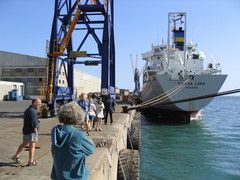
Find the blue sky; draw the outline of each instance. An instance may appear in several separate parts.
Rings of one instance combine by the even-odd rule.
[[[222,91],[240,88],[239,70],[240,64],[240,60],[239,56],[240,50],[240,0],[203,0],[199,1],[195,0],[173,0],[169,1],[157,0],[151,0],[147,1],[141,0],[115,0],[115,35],[116,57],[116,87],[133,90],[134,86],[133,75],[130,58],[131,53],[134,60],[137,53],[138,57],[138,66],[140,70],[143,66],[145,62],[141,60],[141,54],[151,49],[151,44],[161,43],[162,39],[167,41],[167,20],[168,12],[187,12],[187,40],[192,41],[198,44],[198,48],[205,53],[208,58],[211,53],[221,65],[223,75],[228,73],[228,77],[220,91]],[[33,0],[0,0],[0,16],[1,20],[0,37],[0,50],[24,54],[41,57],[45,57],[45,44],[50,38],[54,7],[54,0],[43,0],[39,1]],[[78,64],[75,68],[101,78],[100,67],[88,67]],[[212,61],[210,57],[206,60],[205,67],[207,67],[207,63]]]

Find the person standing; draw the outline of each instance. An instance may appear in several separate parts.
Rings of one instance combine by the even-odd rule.
[[[89,125],[90,123],[89,129],[90,127],[89,131],[91,131],[91,127],[92,127],[94,120],[95,122],[96,113],[95,115],[96,107],[92,98],[89,99],[90,103],[89,112],[88,111],[89,115]]]
[[[103,111],[105,108],[103,101],[102,103],[102,99],[100,96],[98,103],[96,107],[96,111],[97,117],[98,118],[96,128],[95,130],[98,131],[102,131],[101,127],[102,123],[102,118],[104,118],[104,114]]]
[[[36,98],[32,100],[32,104],[25,110],[24,115],[24,123],[22,131],[23,133],[23,140],[22,144],[20,144],[15,155],[11,159],[17,163],[22,163],[22,161],[20,159],[20,154],[25,148],[25,146],[29,145],[30,149],[29,150],[29,160],[27,166],[34,166],[38,164],[34,161],[34,158],[36,142],[38,142],[38,135],[40,120],[39,122],[38,114],[36,110],[40,108],[41,104],[41,100],[37,98]]]
[[[87,137],[82,131],[73,127],[77,124],[80,124],[84,122],[85,117],[85,113],[76,102],[73,101],[64,105],[59,109],[58,116],[59,122],[62,124],[53,128],[51,132],[51,137],[52,143],[51,150],[53,159],[53,163],[51,175],[51,178],[55,180],[68,180],[72,179],[83,180],[87,180],[89,176],[88,170],[86,166],[86,157],[94,153],[94,146]]]
[[[90,128],[89,117],[88,113],[90,104],[88,98],[87,100],[87,95],[84,93],[82,93],[81,96],[81,98],[78,102],[79,106],[84,110],[85,114],[85,121],[87,134],[90,136]]]
[[[112,125],[113,121],[112,114],[115,108],[115,100],[111,98],[111,96],[109,93],[104,103],[105,105],[105,114],[106,112],[105,117],[105,125],[107,125],[107,122],[108,114],[110,114],[110,122]]]
[[[96,108],[97,104],[97,97],[95,93],[93,93],[92,96],[93,102]],[[97,123],[97,116],[94,117],[96,118],[94,118],[92,127],[95,128],[95,124]]]

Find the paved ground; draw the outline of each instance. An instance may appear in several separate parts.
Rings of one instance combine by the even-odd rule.
[[[24,161],[23,164],[17,164],[13,163],[11,159],[12,155],[16,153],[17,148],[22,141],[22,130],[23,120],[22,118],[24,110],[31,104],[31,101],[21,101],[17,102],[5,101],[0,101],[0,124],[1,122],[0,131],[0,179],[27,179],[25,180],[32,179],[30,180],[39,179],[50,179],[51,168],[52,164],[52,159],[50,149],[51,145],[50,134],[52,128],[58,124],[58,120],[57,117],[49,118],[45,119],[41,119],[39,135],[39,143],[37,143],[37,147],[35,155],[35,159],[38,163],[38,165],[33,167],[24,167],[27,163],[28,159],[28,154],[27,150],[21,154],[21,159]],[[102,125],[103,132],[96,131],[92,131],[90,137],[94,139],[94,143],[96,144],[96,139],[108,136],[112,126],[110,125]],[[116,121],[122,118],[125,113],[121,113],[122,109],[122,105],[127,105],[119,103],[113,117]]]

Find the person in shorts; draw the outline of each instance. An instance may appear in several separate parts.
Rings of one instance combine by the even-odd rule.
[[[90,104],[88,98],[87,100],[87,95],[84,93],[82,93],[80,98],[82,98],[77,102],[78,104],[82,109],[83,111],[84,109],[85,115],[85,121],[87,134],[90,136],[90,126],[89,117],[88,113]]]
[[[28,144],[30,148],[29,151],[29,160],[27,166],[34,166],[38,164],[34,161],[35,147],[37,141],[38,143],[38,136],[39,126],[40,122],[38,116],[37,109],[39,109],[41,105],[41,100],[37,98],[36,98],[32,100],[32,105],[31,105],[25,110],[24,115],[24,125],[22,130],[23,134],[23,140],[22,144],[20,144],[15,155],[11,159],[17,163],[22,163],[22,161],[20,159],[20,153],[25,150],[24,149]]]

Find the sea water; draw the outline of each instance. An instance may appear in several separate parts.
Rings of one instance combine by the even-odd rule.
[[[200,117],[192,120],[190,124],[180,124],[170,125],[157,123],[147,116],[142,115],[142,129],[141,134],[142,138],[140,151],[141,159],[141,180],[240,180],[240,97],[227,96],[223,97],[216,97],[209,105],[202,109]]]

